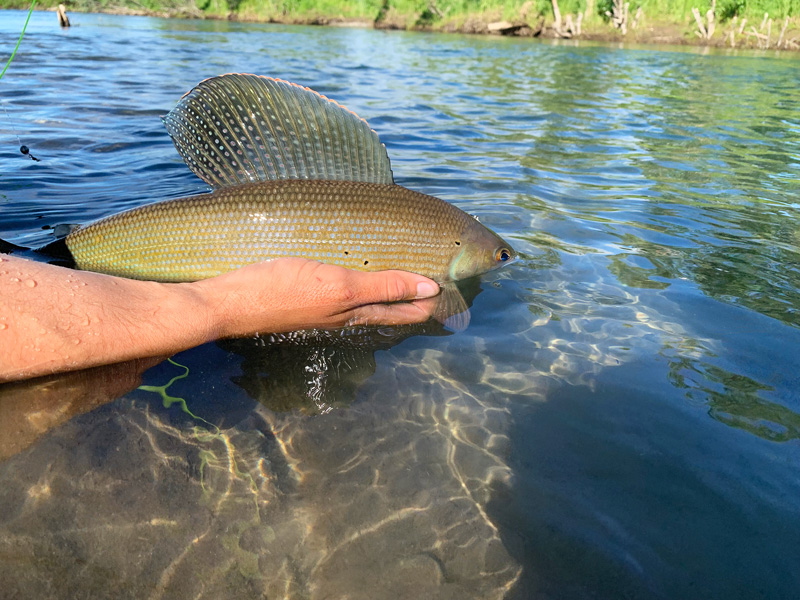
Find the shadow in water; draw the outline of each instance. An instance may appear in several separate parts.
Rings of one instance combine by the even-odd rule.
[[[445,326],[431,318],[424,323],[400,326],[357,326],[335,330],[298,331],[287,334],[270,334],[251,339],[222,340],[217,344],[225,350],[241,356],[241,374],[232,376],[231,380],[247,392],[248,396],[276,413],[298,410],[306,414],[326,413],[333,408],[349,405],[355,397],[358,387],[374,374],[376,369],[375,352],[387,350],[414,336],[444,336],[452,334]],[[470,307],[481,290],[479,277],[459,282],[459,290]]]
[[[349,405],[355,397],[358,387],[374,374],[376,368],[375,351],[388,349],[413,336],[419,335],[436,336],[450,334],[440,323],[430,321],[422,324],[397,327],[355,327],[333,331],[302,331],[284,335],[272,335],[251,339],[228,340],[219,342],[220,347],[241,356],[241,374],[230,379],[250,396],[274,412],[300,411],[306,414],[327,413],[333,408]]]
[[[9,597],[222,598],[502,598],[519,576],[520,567],[509,555],[484,509],[496,486],[511,477],[506,462],[510,413],[501,394],[468,389],[447,375],[442,351],[423,348],[407,353],[385,353],[377,363],[374,354],[413,335],[446,333],[438,324],[387,329],[353,328],[347,335],[310,333],[221,344],[241,359],[197,370],[197,358],[216,359],[225,352],[213,345],[177,358],[198,376],[177,380],[167,393],[194,399],[185,386],[213,394],[217,406],[241,404],[242,387],[255,399],[248,410],[220,416],[220,427],[199,419],[174,419],[156,403],[140,400],[138,392],[104,404],[107,394],[83,414],[79,410],[0,465],[0,578]],[[216,421],[201,400],[189,405],[201,418]],[[138,384],[138,376],[123,383],[113,394]]]

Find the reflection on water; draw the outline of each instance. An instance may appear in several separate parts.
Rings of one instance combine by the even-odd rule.
[[[10,457],[25,449],[50,430],[68,421],[75,416],[88,412],[125,394],[138,386],[143,372],[161,361],[161,358],[136,360],[125,363],[47,377],[0,386],[0,460]]]
[[[76,597],[593,598],[793,598],[799,585],[798,446],[800,311],[800,84],[795,57],[554,45],[521,40],[83,15],[68,32],[55,29],[46,14],[35,14],[20,52],[1,84],[9,122],[42,163],[23,158],[14,135],[0,135],[0,237],[22,245],[43,246],[59,224],[80,223],[152,200],[185,196],[205,189],[181,162],[158,118],[200,79],[226,72],[255,72],[297,81],[335,98],[366,118],[388,146],[398,183],[457,203],[514,244],[519,261],[474,283],[471,327],[452,336],[435,323],[415,328],[360,329],[212,343],[174,357],[190,370],[165,392],[186,402],[166,407],[156,391],[185,371],[167,362],[121,366],[0,388],[0,562],[1,598]],[[0,36],[15,43],[19,28],[3,17]]]
[[[725,423],[769,440],[783,442],[800,438],[800,415],[780,404],[765,400],[758,396],[760,392],[773,391],[772,387],[757,382],[750,378],[732,373],[713,365],[702,362],[691,362],[685,359],[670,363],[670,381],[678,388],[686,390],[686,397],[692,401],[707,405],[711,416]]]

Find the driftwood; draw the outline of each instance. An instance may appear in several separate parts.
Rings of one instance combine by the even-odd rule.
[[[487,30],[491,33],[502,33],[506,31],[510,30],[516,26],[508,21],[501,21],[487,24]]]
[[[557,0],[551,0],[555,22],[554,21],[553,29],[557,36],[564,38],[571,38],[574,36],[580,36],[581,32],[581,26],[583,18],[583,13],[579,12],[574,20],[571,14],[567,15],[563,22]]]
[[[533,27],[525,23],[513,23],[506,21],[493,22],[486,25],[487,30],[490,34],[494,34],[506,36],[530,36],[535,37],[539,35],[543,27],[543,20],[540,20],[537,26]]]
[[[755,37],[759,48],[764,49],[769,49],[771,45],[771,36],[773,20],[769,18],[768,13],[765,14],[758,32],[753,25],[746,34],[747,38],[751,36]],[[783,40],[789,23],[789,17],[786,17],[784,22],[775,48],[779,50],[782,46],[785,48],[799,48],[795,40]],[[766,25],[766,33],[762,33],[765,27]]]
[[[780,48],[782,44],[785,32],[788,26],[789,20],[789,19],[788,15],[785,19],[783,26],[781,30],[777,44],[776,48]]]
[[[579,12],[574,20],[571,14],[566,15],[564,27],[557,32],[560,37],[566,38],[570,38],[574,36],[580,36],[583,13]]]
[[[731,22],[731,27],[728,33],[724,38],[730,41],[731,48],[735,48],[735,41],[736,25],[738,17],[734,16]]]
[[[695,34],[707,40],[708,36],[703,22],[701,19],[699,11],[695,6],[691,10],[697,24],[699,32],[695,32]]]
[[[486,25],[487,31],[491,34],[496,34],[506,36],[527,36],[536,37],[541,34],[544,27],[544,17],[539,16],[538,23],[534,25],[529,20],[531,10],[533,6],[533,1],[527,0],[521,7],[519,13],[519,19],[515,19],[515,22],[503,21],[492,22]]]
[[[644,12],[641,6],[639,6],[634,16],[633,21],[631,25],[633,29],[636,29],[641,21],[642,21],[644,16]]]
[[[610,19],[615,28],[620,29],[623,35],[626,35],[629,16],[629,12],[630,2],[626,2],[623,4],[622,0],[613,0],[612,7],[612,11],[606,11],[605,13]]]
[[[756,31],[755,27],[751,27],[751,32],[746,33],[747,37],[755,36],[759,49],[765,49],[769,48],[769,37]]]
[[[68,17],[66,13],[66,8],[64,4],[59,4],[57,8],[57,15],[59,23],[62,28],[66,28],[70,27],[70,22]]]
[[[554,23],[554,28],[558,33],[561,29],[562,22],[560,11],[557,0],[552,0],[552,5],[555,22]]]
[[[694,6],[691,11],[698,26],[699,32],[694,33],[705,40],[710,40],[715,30],[715,16],[716,0],[712,0],[712,5],[706,14],[706,22],[705,24],[701,18],[699,10]]]

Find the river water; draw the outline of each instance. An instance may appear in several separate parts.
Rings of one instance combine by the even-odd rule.
[[[0,89],[0,238],[35,248],[52,240],[57,225],[80,223],[143,203],[207,190],[182,163],[159,119],[199,80],[225,72],[253,72],[302,83],[346,105],[369,121],[388,147],[397,183],[452,201],[509,240],[521,254],[516,263],[467,284],[472,297],[472,324],[455,335],[437,326],[209,344],[174,356],[174,363],[127,365],[0,387],[0,598],[772,598],[793,598],[800,587],[800,73],[797,56],[562,44],[525,40],[75,14],[71,30],[59,30],[53,13],[36,13]],[[5,57],[20,33],[24,12],[0,12],[0,43]],[[20,155],[24,143],[41,162]]]

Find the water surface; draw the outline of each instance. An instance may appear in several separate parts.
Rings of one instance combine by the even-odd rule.
[[[248,340],[211,344],[175,356],[175,363],[127,365],[0,387],[0,426],[4,443],[0,468],[0,597],[6,598],[302,598],[792,598],[800,585],[800,326],[800,84],[797,57],[560,45],[522,40],[75,14],[71,30],[58,30],[52,13],[36,13],[15,61],[0,83],[0,237],[22,245],[44,245],[59,224],[82,223],[141,203],[200,192],[207,188],[183,165],[159,120],[198,80],[229,71],[267,74],[311,86],[365,117],[388,147],[397,183],[455,202],[511,242],[522,255],[515,264],[467,284],[474,300],[469,330],[453,335],[436,324],[282,340]],[[0,16],[0,45],[12,48],[25,14],[9,10]],[[17,152],[22,142],[42,161],[35,163]]]

